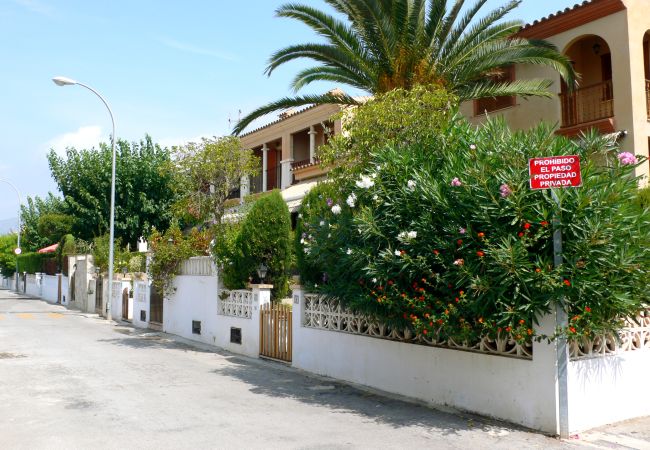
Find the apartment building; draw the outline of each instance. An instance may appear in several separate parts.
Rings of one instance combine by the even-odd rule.
[[[603,133],[626,132],[620,143],[623,150],[647,156],[650,150],[650,0],[590,0],[540,19],[523,27],[518,36],[533,39],[543,39],[552,43],[571,59],[580,78],[579,88],[569,91],[557,72],[543,66],[519,65],[509,68],[503,76],[509,79],[543,78],[552,80],[551,98],[530,98],[504,97],[465,102],[460,111],[474,123],[481,123],[487,116],[503,116],[513,129],[528,129],[542,121],[557,125],[557,134],[572,137],[594,127]],[[292,211],[298,206],[301,198],[325,173],[318,163],[317,150],[331,135],[341,132],[341,122],[331,118],[342,110],[339,105],[317,105],[281,114],[277,120],[241,135],[242,143],[260,157],[261,166],[257,175],[243,182],[240,196],[280,188]],[[649,171],[647,161],[636,173],[647,177]]]

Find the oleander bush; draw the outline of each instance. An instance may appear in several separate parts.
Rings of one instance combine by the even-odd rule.
[[[591,134],[574,141],[555,136],[551,128],[543,125],[529,132],[513,132],[501,121],[491,121],[477,128],[458,117],[442,122],[438,132],[416,142],[396,143],[374,151],[359,176],[320,186],[304,199],[296,240],[299,271],[308,288],[337,298],[357,312],[368,314],[394,325],[410,327],[417,332],[471,342],[484,335],[510,337],[522,343],[533,336],[533,324],[558,301],[562,301],[572,320],[566,330],[557,330],[572,336],[589,336],[618,328],[623,317],[633,316],[650,302],[647,286],[650,281],[650,210],[639,205],[634,166],[645,162],[641,157],[619,152],[613,140]],[[549,190],[532,191],[529,187],[528,161],[532,157],[578,154],[582,164],[583,186],[556,190],[561,207],[557,208]],[[553,224],[556,211],[564,239],[563,266],[553,266]]]

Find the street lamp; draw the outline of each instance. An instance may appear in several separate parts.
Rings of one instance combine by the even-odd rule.
[[[15,191],[17,195],[18,199],[18,219],[17,242],[17,246],[14,252],[16,255],[16,264],[15,268],[16,280],[16,290],[18,293],[18,256],[21,252],[20,242],[21,234],[21,205],[22,203],[20,191],[18,189],[13,183],[5,179],[0,179],[0,182],[6,183],[12,187]]]
[[[115,199],[115,181],[116,177],[115,173],[116,161],[115,141],[116,137],[115,130],[115,122],[113,114],[106,100],[94,89],[89,86],[66,77],[56,77],[51,80],[57,85],[60,86],[77,85],[86,88],[92,92],[101,100],[108,110],[112,124],[112,159],[111,186],[109,240],[109,259],[108,276],[109,280],[108,287],[108,297],[106,311],[110,318],[112,315],[111,306],[113,282],[114,246],[114,221]]]

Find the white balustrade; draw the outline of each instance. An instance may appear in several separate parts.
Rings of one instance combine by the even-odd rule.
[[[625,352],[650,350],[650,309],[646,309],[634,320],[628,318],[625,322],[626,326],[619,331],[617,335],[610,333],[596,336],[590,339],[584,338],[575,339],[570,344],[570,356],[572,360],[606,356],[619,354]]]
[[[304,327],[343,332],[409,343],[426,345],[498,355],[509,356],[532,360],[532,341],[521,344],[509,337],[491,338],[486,336],[477,342],[457,342],[452,339],[444,339],[437,336],[426,337],[422,335],[415,335],[410,329],[399,329],[380,322],[368,316],[356,314],[341,305],[337,299],[324,297],[317,294],[304,294]]]
[[[199,256],[197,257],[192,257],[180,263],[179,272],[180,275],[209,276],[215,275],[214,264],[212,258],[208,256]]]
[[[227,297],[219,300],[219,315],[238,317],[249,319],[252,319],[253,303],[253,292],[246,290],[232,290],[230,291],[222,291],[222,293],[228,293]]]

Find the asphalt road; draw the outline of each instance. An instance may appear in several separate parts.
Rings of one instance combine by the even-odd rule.
[[[0,290],[0,449],[70,448],[195,448],[414,448],[455,449],[650,448],[650,418],[590,432],[565,442],[484,418],[439,411],[318,377],[313,377],[279,364],[243,358],[205,346],[198,346],[162,333],[138,330],[37,300],[17,297],[6,290]]]

